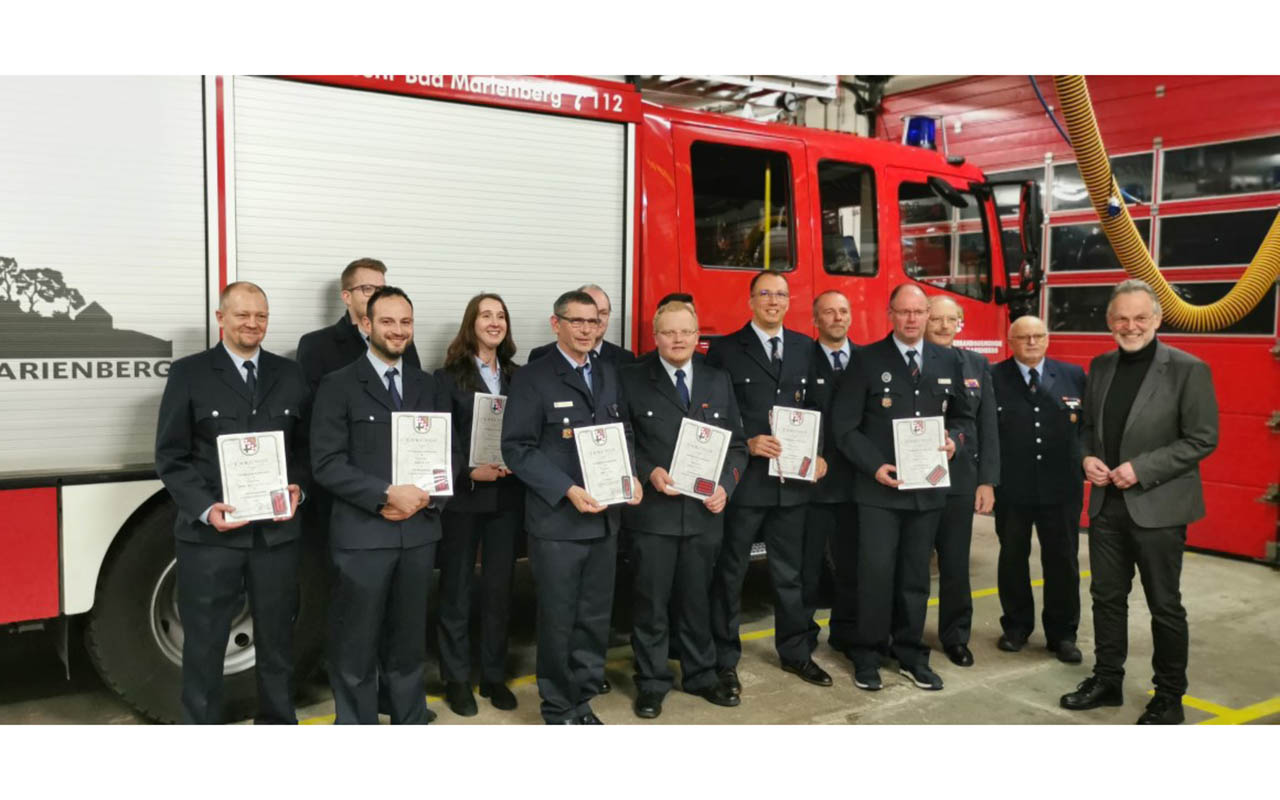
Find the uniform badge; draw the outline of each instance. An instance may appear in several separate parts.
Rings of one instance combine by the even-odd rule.
[[[893,403],[892,397],[887,396],[883,396],[881,403],[884,408],[888,408],[892,407]]]
[[[802,391],[797,390],[794,395],[795,403],[802,403]]]
[[[980,384],[979,379],[975,378],[965,378],[965,384],[966,388],[975,390],[980,388]]]
[[[1073,412],[1073,413],[1070,414],[1070,422],[1072,423],[1076,423],[1078,418],[1077,414]]]
[[[887,371],[882,373],[881,378],[884,383],[890,383],[892,379],[892,376],[890,372]]]
[[[573,431],[569,428],[565,428],[562,432],[562,439],[573,439]]]

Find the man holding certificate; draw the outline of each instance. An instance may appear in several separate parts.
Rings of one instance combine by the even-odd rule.
[[[856,630],[848,652],[855,665],[855,686],[868,690],[880,689],[880,654],[890,643],[902,674],[922,689],[942,689],[942,681],[928,666],[929,651],[922,638],[930,587],[929,560],[949,484],[949,460],[956,452],[961,430],[972,430],[973,413],[965,397],[962,362],[957,353],[924,340],[929,308],[925,292],[915,283],[903,283],[890,294],[888,317],[893,330],[886,338],[855,351],[832,400],[833,428],[839,448],[856,466],[855,493],[859,518]]]
[[[633,708],[639,718],[657,718],[674,679],[667,660],[672,632],[679,642],[683,690],[721,706],[737,706],[740,700],[718,677],[711,628],[709,599],[714,563],[723,535],[723,512],[747,460],[745,437],[728,373],[692,359],[700,335],[693,306],[674,301],[659,308],[653,322],[658,355],[622,369],[621,379],[635,436],[637,473],[651,488],[640,505],[623,509],[624,525],[630,533],[634,576],[632,638],[638,695]]]
[[[538,601],[536,668],[543,720],[550,724],[601,724],[589,705],[603,682],[621,511],[611,500],[639,504],[644,490],[635,476],[631,427],[616,368],[606,360],[589,358],[600,324],[596,303],[589,294],[574,290],[558,297],[550,324],[556,336],[556,350],[522,368],[513,378],[503,422],[501,452],[507,466],[525,486],[525,524]],[[588,485],[602,495],[598,498],[588,492]]]
[[[378,682],[386,682],[392,724],[426,724],[436,716],[426,707],[424,686],[427,598],[437,541],[441,540],[440,491],[448,492],[463,459],[450,432],[450,401],[437,382],[403,357],[413,337],[413,305],[402,290],[387,285],[370,295],[360,329],[370,338],[367,355],[323,378],[315,399],[312,429],[312,462],[316,481],[334,495],[329,546],[334,568],[330,613],[329,672],[338,723],[378,724]]]
[[[223,289],[216,314],[223,341],[208,350],[172,363],[158,414],[155,469],[178,508],[175,526],[179,610],[183,623],[182,718],[185,723],[219,723],[223,721],[223,668],[230,627],[247,589],[254,626],[258,696],[257,723],[295,723],[292,638],[296,610],[301,527],[294,515],[308,479],[307,429],[302,420],[310,393],[299,365],[261,349],[269,314],[266,295],[254,283],[236,282]]]

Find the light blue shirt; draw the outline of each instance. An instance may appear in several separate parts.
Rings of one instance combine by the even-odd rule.
[[[899,350],[905,363],[910,367],[910,360],[907,356],[907,350],[914,350],[916,355],[915,360],[916,366],[922,369],[922,360],[924,340],[923,337],[920,342],[914,345],[908,345],[899,340],[895,334],[892,339]]]
[[[590,355],[587,356],[584,362],[580,364],[576,361],[560,347],[558,342],[555,347],[569,363],[571,367],[576,371],[580,366],[584,366],[583,376],[587,386],[590,391],[594,392],[592,378],[592,368]]]
[[[403,385],[403,359],[399,359],[392,365],[388,365],[375,355],[370,347],[366,352],[366,356],[373,367],[383,386],[387,386],[386,371],[393,367],[397,369],[397,373],[394,377],[397,392],[402,399],[404,398]]]
[[[828,348],[825,344],[819,343],[827,358],[828,364],[834,369],[835,365],[832,356],[834,352],[842,352],[841,363],[841,369],[848,367],[851,352],[851,348],[847,337],[841,348],[834,349]]]
[[[1029,385],[1030,381],[1029,370],[1035,368],[1040,380],[1043,380],[1044,374],[1044,366],[1045,360],[1043,357],[1037,364],[1029,366],[1024,364],[1016,359],[1014,359],[1025,383]]]
[[[481,379],[483,380],[490,393],[497,395],[501,394],[501,378],[500,371],[496,371],[492,369],[477,355],[475,359]]]
[[[261,348],[258,348],[249,359],[242,358],[231,351],[224,342],[222,345],[225,351],[230,357],[240,373],[243,380],[248,381],[248,373],[244,368],[245,362],[253,362],[255,375],[260,375],[258,370]]]
[[[677,386],[677,378],[675,374],[676,370],[679,369],[684,371],[685,386],[692,392],[692,357],[687,363],[682,366],[677,367],[659,356],[659,360],[669,376],[672,382],[673,386]]]
[[[778,355],[779,359],[783,359],[783,347],[785,338],[784,334],[785,328],[780,328],[777,333],[772,335],[767,333],[756,324],[754,320],[749,324],[753,330],[760,339],[767,359],[772,357],[772,345],[770,340],[776,337],[778,340]]]

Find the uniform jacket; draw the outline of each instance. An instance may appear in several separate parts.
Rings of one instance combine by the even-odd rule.
[[[304,334],[299,341],[296,358],[303,370],[313,395],[324,376],[351,363],[366,353],[368,346],[357,327],[351,322],[348,314],[344,312],[341,318],[331,326]],[[420,368],[421,364],[415,345],[411,342],[402,358],[404,363]]]
[[[670,468],[682,420],[688,418],[729,430],[732,435],[724,466],[718,480],[731,499],[748,458],[741,418],[728,374],[704,363],[693,366],[689,410],[684,410],[674,385],[661,361],[656,357],[622,368],[621,379],[634,432],[637,475],[644,484],[645,492],[641,504],[623,508],[624,525],[631,530],[670,535],[693,535],[719,528],[725,513],[712,514],[700,500],[685,496],[670,496],[656,490],[647,478],[656,467]]]
[[[808,386],[809,397],[823,414],[824,442],[822,452],[828,466],[826,476],[816,484],[810,498],[812,502],[833,503],[854,502],[854,469],[852,463],[839,451],[833,431],[832,403],[838,379],[828,355],[819,342],[814,341],[813,369]],[[857,352],[859,346],[850,342],[850,356]]]
[[[1023,505],[1079,504],[1082,499],[1083,475],[1079,442],[1080,420],[1086,382],[1084,370],[1076,365],[1045,358],[1038,391],[1033,395],[1029,390],[1015,359],[1011,356],[993,367],[992,376],[998,420],[1001,473],[1001,480],[996,492],[999,502]]]
[[[450,398],[454,427],[454,436],[463,459],[454,494],[447,507],[450,512],[489,512],[519,510],[523,507],[524,487],[513,474],[492,482],[471,481],[469,464],[472,423],[476,389],[461,388],[453,376],[443,367],[434,372],[435,379]],[[479,374],[478,368],[472,363],[470,367],[475,385],[482,387],[479,391],[488,395],[488,390]],[[510,395],[510,380],[504,376],[501,380],[501,394]]]
[[[885,508],[925,510],[941,508],[945,503],[946,489],[901,490],[882,485],[874,479],[875,472],[883,463],[894,463],[893,419],[944,415],[948,432],[957,447],[953,460],[964,456],[965,448],[959,434],[972,429],[973,415],[964,392],[962,360],[957,352],[922,340],[920,347],[921,374],[918,384],[913,384],[904,359],[889,333],[884,339],[861,348],[853,355],[839,382],[833,403],[834,431],[839,448],[855,466],[855,497],[856,503]]]
[[[246,548],[252,547],[254,529],[260,529],[268,546],[298,538],[301,532],[299,515],[286,522],[257,522],[224,534],[199,519],[207,508],[224,500],[215,437],[224,434],[279,430],[284,433],[289,482],[306,489],[310,481],[308,434],[305,415],[310,395],[300,367],[291,361],[261,349],[257,369],[257,400],[255,404],[242,373],[220,342],[211,349],[176,360],[171,366],[158,414],[155,455],[157,473],[178,507],[174,536],[183,541]]]
[[[634,353],[606,340],[601,343],[599,356],[592,356],[593,360],[602,360],[607,361],[617,367],[634,362],[636,358]],[[532,363],[557,350],[555,341],[537,347],[530,351],[527,363]]]
[[[951,462],[951,495],[973,495],[979,484],[998,485],[1000,481],[1002,463],[995,398],[991,380],[991,363],[983,354],[955,347],[962,360],[964,383],[962,388],[974,417],[973,421],[964,432],[964,454],[959,453]]]
[[[1120,448],[1120,462],[1131,462],[1139,483],[1122,493],[1132,520],[1141,527],[1169,527],[1189,524],[1205,515],[1199,463],[1217,447],[1219,419],[1211,372],[1207,364],[1193,356],[1157,340],[1155,357],[1139,388],[1126,421]],[[1106,396],[1116,369],[1119,350],[1112,350],[1094,358],[1090,366],[1090,381],[1085,395],[1083,428],[1081,432],[1083,455],[1106,459],[1101,418]],[[1105,491],[1091,491],[1089,514],[1092,518],[1101,511]]]
[[[503,422],[502,451],[506,464],[525,486],[525,527],[531,536],[557,540],[583,540],[603,537],[620,529],[621,511],[618,505],[609,506],[606,511],[594,514],[581,514],[564,494],[572,485],[584,486],[572,430],[576,428],[616,422],[624,424],[633,470],[635,457],[634,440],[616,368],[607,359],[593,360],[591,392],[563,355],[556,351],[523,367],[514,377]]]

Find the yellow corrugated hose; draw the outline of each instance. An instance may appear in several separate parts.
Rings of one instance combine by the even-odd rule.
[[[1123,203],[1118,203],[1119,213],[1112,216],[1108,209],[1111,199],[1122,197],[1100,136],[1085,78],[1081,76],[1055,76],[1054,80],[1062,112],[1077,160],[1080,173],[1088,190],[1093,207],[1111,244],[1126,272],[1152,286],[1160,300],[1165,321],[1188,331],[1210,331],[1228,327],[1247,315],[1272,289],[1280,273],[1280,213],[1275,219],[1254,258],[1241,278],[1226,296],[1208,305],[1198,306],[1188,303],[1176,294],[1159,271]]]

